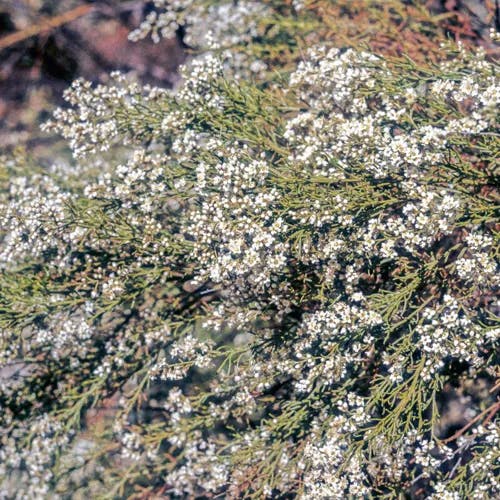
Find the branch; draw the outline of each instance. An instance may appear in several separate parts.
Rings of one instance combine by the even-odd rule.
[[[488,422],[499,409],[500,411],[500,401],[493,404],[474,417],[474,418],[458,431],[448,438],[442,441],[444,443],[448,443],[455,440],[463,434],[473,425],[485,415],[488,414],[487,420]]]
[[[70,22],[89,13],[93,9],[93,5],[81,5],[62,14],[48,19],[44,19],[39,23],[0,38],[0,51],[8,47],[26,39],[39,34],[45,31],[49,31],[62,25]]]

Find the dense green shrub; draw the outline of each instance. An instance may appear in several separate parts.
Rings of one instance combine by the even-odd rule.
[[[104,87],[77,80],[65,96],[72,107],[58,111],[48,127],[66,137],[79,162],[38,171],[20,157],[2,161],[0,314],[0,473],[6,498],[74,497],[77,491],[110,497],[346,498],[382,497],[447,498],[492,498],[500,494],[498,402],[498,242],[498,66],[481,52],[442,46],[441,63],[421,66],[406,58],[384,58],[367,52],[322,46],[311,49],[290,75],[277,72],[259,82],[234,77],[241,67],[230,63],[231,52],[205,53],[183,70],[184,82],[175,92],[141,86],[118,74]],[[468,399],[467,423],[451,430],[443,421],[443,395],[458,386]],[[119,163],[104,152],[128,146],[127,159]],[[92,434],[97,408],[114,408]]]

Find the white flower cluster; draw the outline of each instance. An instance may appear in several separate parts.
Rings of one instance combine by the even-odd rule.
[[[479,133],[494,122],[494,113],[483,113],[493,108],[494,102],[488,98],[496,84],[494,75],[488,77],[488,87],[479,95],[469,95],[476,98],[470,116],[454,119],[440,126],[410,121],[410,111],[420,91],[416,81],[413,87],[374,92],[374,88],[380,88],[379,82],[390,74],[385,62],[370,54],[357,52],[349,49],[344,52],[334,49],[327,51],[323,48],[312,50],[308,61],[300,63],[291,78],[291,86],[308,106],[308,110],[299,114],[288,123],[285,135],[293,146],[294,153],[291,159],[302,163],[313,171],[315,175],[343,179],[346,166],[358,163],[376,178],[383,178],[391,174],[401,173],[404,181],[420,178],[427,168],[444,161],[450,139],[458,134]],[[455,85],[451,80],[438,81],[433,84],[433,90],[438,85]],[[458,101],[460,96],[453,94],[452,99]]]
[[[299,467],[304,468],[304,491],[301,498],[340,499],[351,495],[361,497],[369,494],[368,478],[364,470],[364,465],[357,456],[347,458],[346,454],[350,448],[350,434],[359,427],[369,422],[370,417],[365,411],[363,398],[349,392],[338,404],[338,413],[332,418],[329,427],[324,434],[317,434],[313,431],[307,441]],[[319,431],[321,427],[318,421],[316,425]]]
[[[206,54],[192,61],[185,67],[180,67],[180,73],[185,79],[181,88],[179,88],[176,94],[176,99],[181,102],[184,102],[194,109],[198,106],[204,108],[212,109],[212,111],[220,110],[223,104],[222,96],[218,93],[214,87],[213,82],[217,79],[223,77],[223,66],[220,59],[212,54]]]
[[[492,237],[481,232],[477,231],[470,231],[464,239],[467,244],[466,251],[455,263],[458,276],[462,279],[473,283],[477,286],[489,286],[493,288],[500,286],[500,277],[498,273],[498,264],[491,255],[490,250],[495,246]]]
[[[50,483],[53,478],[51,467],[59,451],[70,442],[70,436],[59,422],[47,415],[42,415],[33,421],[30,433],[32,437],[28,437],[27,445],[20,447],[21,441],[10,437],[0,451],[0,477],[4,476],[11,467],[20,471],[16,481],[10,484],[0,483],[2,497],[19,499],[26,498],[46,498],[51,495]]]
[[[182,38],[184,43],[191,48],[199,52],[217,50],[223,55],[223,59],[229,60],[229,65],[238,77],[263,74],[267,68],[266,64],[262,61],[249,56],[243,52],[236,52],[231,49],[235,46],[245,46],[262,33],[259,27],[259,22],[267,17],[271,16],[271,10],[262,2],[243,0],[218,2],[213,4],[188,0],[154,0],[155,9],[150,12],[138,28],[130,33],[129,38],[134,41],[142,39],[150,35],[153,41],[157,43],[163,38],[174,38],[182,27],[183,33]]]
[[[229,470],[227,463],[219,457],[217,444],[206,439],[200,435],[186,443],[182,449],[183,453],[182,465],[177,467],[167,474],[165,478],[166,483],[172,485],[167,492],[171,495],[182,496],[198,496],[200,491],[212,492],[216,492],[226,485],[228,480]]]
[[[207,48],[207,44],[213,39],[221,46],[228,47],[241,43],[247,43],[258,34],[257,29],[257,24],[259,17],[264,16],[268,10],[263,3],[247,1],[227,2],[209,5],[191,0],[154,0],[155,10],[151,11],[138,28],[130,33],[129,38],[134,41],[142,39],[150,35],[155,43],[160,42],[160,37],[167,38],[175,37],[176,33],[181,26],[185,29],[184,42],[190,46],[198,50]]]
[[[166,356],[162,357],[150,370],[150,374],[153,379],[170,380],[181,380],[185,378],[188,372],[193,366],[199,369],[206,369],[212,366],[211,350],[213,343],[209,340],[202,341],[188,334],[169,345]]]
[[[305,315],[291,347],[291,359],[278,364],[278,369],[285,371],[298,378],[294,388],[299,392],[310,393],[314,388],[333,386],[337,384],[348,375],[349,368],[354,371],[373,354],[372,349],[374,338],[370,332],[376,327],[380,327],[383,321],[379,314],[359,306],[337,302],[328,310],[316,312],[309,315]]]
[[[225,158],[212,166],[202,162],[196,168],[197,184],[196,189],[201,203],[190,215],[186,232],[194,238],[193,258],[197,260],[200,269],[197,281],[202,282],[208,279],[225,287],[235,287],[240,294],[249,292],[254,295],[276,287],[273,277],[283,272],[286,266],[288,245],[281,238],[287,229],[282,218],[275,218],[275,208],[279,203],[279,196],[276,189],[261,189],[266,183],[269,168],[265,159],[255,159],[252,152],[247,145],[236,143],[225,149]],[[216,151],[222,144],[212,141],[207,145]]]
[[[88,322],[84,315],[79,316],[74,312],[68,317],[62,317],[58,315],[50,319],[47,325],[34,331],[31,341],[31,348],[46,346],[50,346],[50,354],[56,359],[65,356],[73,355],[72,363],[76,367],[78,364],[78,358],[84,358],[89,345],[89,341],[95,333],[93,328]]]
[[[44,252],[53,251],[62,254],[66,252],[66,245],[71,243],[74,235],[65,232],[64,227],[66,204],[69,198],[69,193],[63,191],[50,177],[36,175],[30,178],[24,177],[16,177],[10,185],[10,191],[6,201],[0,204],[0,227],[2,227],[2,244],[0,248],[0,267],[6,267],[17,263],[25,258],[41,256]]]
[[[146,108],[146,104],[163,98],[167,91],[156,87],[143,86],[131,81],[118,71],[110,74],[112,84],[92,86],[91,82],[80,79],[74,81],[70,88],[64,92],[64,99],[75,108],[69,110],[60,108],[54,111],[54,119],[44,124],[41,128],[46,131],[54,131],[62,135],[69,143],[75,157],[82,157],[88,154],[107,151],[120,135],[122,127],[115,113],[117,109],[124,109],[128,111],[127,116],[130,122],[134,114],[132,111],[142,104],[140,113],[135,113],[135,119],[127,126],[139,134],[143,126],[143,113]]]
[[[425,380],[430,380],[435,377],[436,372],[445,365],[445,360],[454,359],[467,362],[472,366],[481,366],[483,360],[479,354],[483,344],[488,341],[495,343],[499,341],[498,328],[495,336],[493,331],[487,336],[477,323],[473,322],[460,307],[459,301],[448,295],[444,295],[440,309],[426,308],[422,313],[424,321],[416,327],[417,343],[426,357],[425,366],[422,376]]]

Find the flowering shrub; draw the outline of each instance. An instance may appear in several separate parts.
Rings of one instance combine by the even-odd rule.
[[[79,161],[74,165],[35,170],[26,158],[2,159],[0,278],[0,473],[2,493],[7,498],[71,497],[78,491],[100,497],[356,498],[409,496],[416,498],[493,498],[499,494],[500,427],[498,421],[498,276],[498,67],[481,52],[443,47],[441,64],[420,66],[408,59],[384,58],[362,51],[324,47],[312,48],[289,76],[258,84],[226,75],[224,57],[208,53],[183,70],[184,82],[175,92],[137,85],[117,73],[106,87],[78,81],[65,93],[70,108],[57,111],[48,128],[66,137]],[[454,388],[467,402],[465,421],[455,428],[446,425],[444,394]],[[120,164],[104,155],[117,144],[128,146],[131,154]],[[96,407],[113,410],[95,426]]]

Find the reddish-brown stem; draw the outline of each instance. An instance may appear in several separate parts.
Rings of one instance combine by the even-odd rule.
[[[486,418],[485,422],[488,422],[500,408],[500,401],[493,404],[474,417],[473,419],[447,439],[443,440],[443,443],[448,443],[455,440],[462,435],[473,425],[478,421],[485,415],[488,414],[487,418]]]

